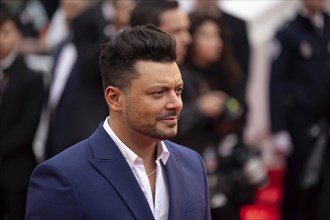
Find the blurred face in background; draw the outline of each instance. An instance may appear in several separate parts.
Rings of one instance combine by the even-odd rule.
[[[223,42],[221,37],[221,31],[218,24],[216,22],[209,20],[205,20],[196,30],[193,34],[192,56],[194,61],[197,64],[204,66],[217,62],[220,58],[223,47]]]
[[[312,14],[313,14],[326,11],[328,6],[329,3],[330,5],[330,1],[328,0],[302,0],[302,2],[305,8]]]
[[[217,0],[196,0],[195,2],[195,6],[196,10],[198,8],[207,8],[218,7],[218,3]]]
[[[10,20],[6,20],[0,27],[0,60],[1,60],[7,57],[10,53],[10,52],[19,47],[20,39],[21,41],[21,36],[20,32],[14,22]]]
[[[186,55],[187,48],[188,46],[191,42],[191,37],[189,32],[190,22],[188,17],[186,13],[182,10],[178,8],[178,9],[164,11],[160,16],[160,23],[159,27],[163,30],[169,33],[175,37],[176,41],[176,49],[177,63],[181,64],[183,62]]]
[[[131,13],[135,5],[135,1],[131,1],[133,0],[129,1],[116,1],[114,2],[114,6],[116,10],[116,14],[115,23],[116,29],[119,30],[125,27],[130,23]]]

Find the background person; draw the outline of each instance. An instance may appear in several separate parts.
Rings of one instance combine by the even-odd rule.
[[[191,37],[189,33],[189,29],[190,23],[189,18],[185,11],[180,8],[177,1],[166,1],[168,0],[152,1],[147,0],[143,1],[138,1],[135,7],[132,12],[130,25],[133,27],[137,25],[142,25],[153,24],[163,30],[175,37],[176,43],[176,54],[177,60],[176,60],[179,65],[182,64],[186,56],[187,48],[191,41]]]
[[[242,72],[242,79],[245,85],[248,81],[249,77],[250,59],[250,44],[249,40],[248,35],[247,25],[245,21],[227,12],[223,11],[221,6],[219,4],[220,0],[195,0],[194,7],[193,11],[204,11],[209,14],[213,16],[217,16],[225,26],[227,30],[228,38],[226,43],[230,45],[233,54],[239,65]]]
[[[22,41],[22,36],[20,30],[20,23],[18,18],[6,11],[1,10],[0,13],[0,109],[0,219],[19,220],[24,218],[27,191],[29,178],[36,165],[34,154],[32,148],[32,144],[37,128],[41,114],[41,111],[44,99],[44,88],[42,75],[30,70],[25,63],[24,56],[19,53],[19,48]]]
[[[270,104],[271,130],[274,136],[274,144],[277,151],[287,156],[286,172],[285,177],[282,209],[283,220],[302,219],[314,219],[315,209],[317,205],[316,201],[319,190],[319,179],[307,185],[302,182],[305,177],[304,170],[307,164],[308,159],[315,147],[315,142],[319,134],[313,132],[312,128],[320,126],[319,122],[324,119],[328,110],[330,87],[330,51],[329,47],[330,43],[330,18],[328,14],[324,13],[327,1],[321,0],[310,1],[308,0],[301,0],[302,6],[296,17],[285,25],[276,35],[274,43],[274,54],[271,72],[270,82]],[[319,171],[313,170],[314,173]]]
[[[203,10],[193,12],[190,16],[191,26],[189,30],[192,37],[192,42],[188,48],[186,60],[181,67],[185,88],[183,95],[183,101],[185,105],[180,118],[178,135],[173,140],[197,150],[204,158],[208,173],[211,196],[211,213],[213,219],[239,219],[239,211],[242,204],[252,203],[256,186],[250,182],[243,172],[243,168],[252,151],[242,145],[241,134],[244,127],[245,117],[245,107],[242,72],[236,60],[231,51],[227,30],[217,15],[208,13]],[[237,157],[244,152],[246,157],[242,160]]]

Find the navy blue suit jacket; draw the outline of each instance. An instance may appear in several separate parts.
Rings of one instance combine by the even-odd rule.
[[[87,139],[75,145],[38,166],[33,173],[30,181],[26,213],[26,219],[125,219],[154,219],[146,199],[137,181],[128,164],[116,145],[100,124],[98,129]],[[164,141],[170,152],[170,156],[165,168],[169,194],[169,219],[211,219],[208,194],[208,189],[204,164],[199,154],[187,148],[168,141]]]

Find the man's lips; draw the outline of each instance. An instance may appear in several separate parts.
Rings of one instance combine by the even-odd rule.
[[[165,120],[168,121],[177,120],[178,118],[178,116],[174,117],[161,118],[161,120]]]
[[[174,112],[166,114],[164,114],[159,116],[158,119],[158,120],[165,121],[171,121],[178,120],[180,115],[178,113]]]
[[[172,116],[170,117],[161,118],[160,121],[160,122],[170,127],[172,127],[177,126],[178,122],[178,116]]]
[[[158,120],[161,121],[161,122],[166,124],[170,126],[174,126],[177,125],[179,117],[179,115],[168,115],[164,117],[162,117]]]

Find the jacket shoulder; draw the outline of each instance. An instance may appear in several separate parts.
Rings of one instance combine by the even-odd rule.
[[[69,168],[71,166],[75,164],[79,164],[84,161],[88,161],[88,159],[92,158],[92,154],[90,148],[89,140],[87,139],[86,139],[76,144],[71,146],[58,154],[47,160],[42,163],[47,163],[56,166]]]
[[[184,160],[190,161],[190,160],[192,161],[196,159],[202,160],[202,159],[199,153],[196,151],[186,146],[181,145],[168,140],[164,141],[164,142],[171,154],[171,156],[178,157],[178,156]]]

